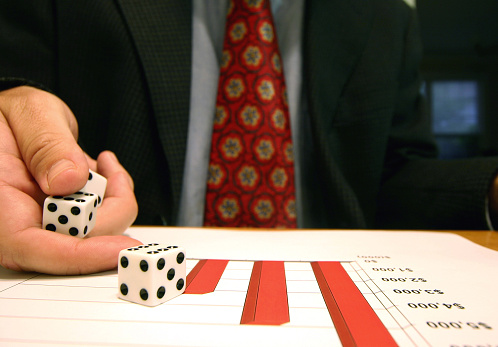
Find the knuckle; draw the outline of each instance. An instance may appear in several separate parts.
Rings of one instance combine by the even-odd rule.
[[[62,139],[56,134],[46,130],[41,130],[34,136],[26,139],[21,146],[24,148],[23,155],[25,162],[32,172],[39,171],[36,169],[40,169],[44,171],[48,171],[51,161],[55,154],[59,155],[64,147]]]
[[[38,90],[34,88],[22,88],[24,89],[15,90],[7,96],[10,98],[10,104],[13,110],[8,114],[22,114],[24,117],[16,117],[10,121],[20,121],[27,120],[28,116],[37,117],[41,114],[41,110],[46,102],[47,97],[48,93]]]
[[[55,95],[45,91],[31,87],[19,87],[8,91],[8,93],[0,96],[9,100],[4,103],[10,105],[8,109],[1,110],[7,119],[13,129],[25,129],[35,131],[42,127],[46,127],[61,121],[65,122],[75,137],[77,137],[78,131],[78,125],[76,119],[67,105]],[[4,102],[2,100],[1,106]]]

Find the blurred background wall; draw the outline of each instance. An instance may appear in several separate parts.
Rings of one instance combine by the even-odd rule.
[[[437,137],[442,158],[456,158],[480,155],[498,155],[498,0],[416,0],[416,7],[418,12],[425,55],[422,66],[422,71],[425,81],[423,90],[426,94],[429,102],[429,107],[433,120],[433,129]]]

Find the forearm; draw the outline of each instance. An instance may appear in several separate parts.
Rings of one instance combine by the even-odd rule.
[[[0,42],[0,86],[3,90],[22,85],[27,85],[46,90],[56,90],[57,81],[56,50],[57,44],[55,30],[54,6],[52,1],[42,0],[34,2],[23,0],[17,1],[0,1],[0,31],[2,35]]]

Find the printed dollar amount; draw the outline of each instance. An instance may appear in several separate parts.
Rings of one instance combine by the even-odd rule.
[[[489,325],[485,323],[481,322],[472,322],[452,321],[448,322],[442,321],[437,322],[431,321],[427,321],[426,324],[430,327],[434,329],[463,329],[470,328],[476,330],[480,329],[485,330],[492,330],[493,328]]]
[[[437,309],[441,308],[452,309],[464,309],[466,308],[462,305],[458,303],[442,303],[436,302],[438,303],[409,303],[407,304],[409,308],[416,309]]]
[[[427,280],[423,278],[407,277],[384,277],[383,276],[382,281],[387,282],[427,282]]]
[[[396,294],[416,294],[414,295],[421,294],[443,294],[445,293],[441,290],[437,289],[393,289],[393,292]]]
[[[373,266],[372,271],[381,272],[397,272],[395,271],[404,272],[412,272],[414,271],[410,268],[402,268],[384,267],[374,267]]]

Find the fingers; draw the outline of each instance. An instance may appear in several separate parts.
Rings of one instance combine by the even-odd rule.
[[[2,265],[15,271],[33,271],[50,274],[61,275],[73,275],[94,273],[114,269],[117,265],[119,252],[123,249],[139,245],[142,243],[126,236],[102,236],[85,239],[81,239],[35,228],[31,228],[18,233],[16,243],[23,246],[18,248],[17,257],[13,257],[10,261],[4,261]]]
[[[498,221],[498,175],[496,176],[495,176],[491,185],[490,190],[488,194],[489,208],[489,217],[490,215],[492,225],[495,226]]]
[[[122,233],[133,223],[137,216],[138,212],[138,207],[133,189],[134,189],[132,178],[119,162],[113,152],[105,151],[100,154],[97,160],[97,164],[98,172],[107,178],[107,187],[105,196],[102,204],[97,213],[97,219],[95,229],[88,235],[91,237],[102,235],[117,235]]]
[[[106,177],[110,178],[112,176],[117,175],[124,176],[122,177],[126,182],[127,192],[130,188],[133,193],[134,186],[133,179],[126,170],[120,163],[118,159],[114,153],[110,151],[104,151],[98,156],[96,164],[99,172]]]
[[[88,174],[88,164],[84,154],[77,144],[77,124],[74,116],[66,104],[52,94],[30,87],[19,87],[0,92],[0,112],[5,118],[14,136],[22,158],[26,166],[37,182],[43,192],[49,195],[65,195],[75,192],[85,184]]]

